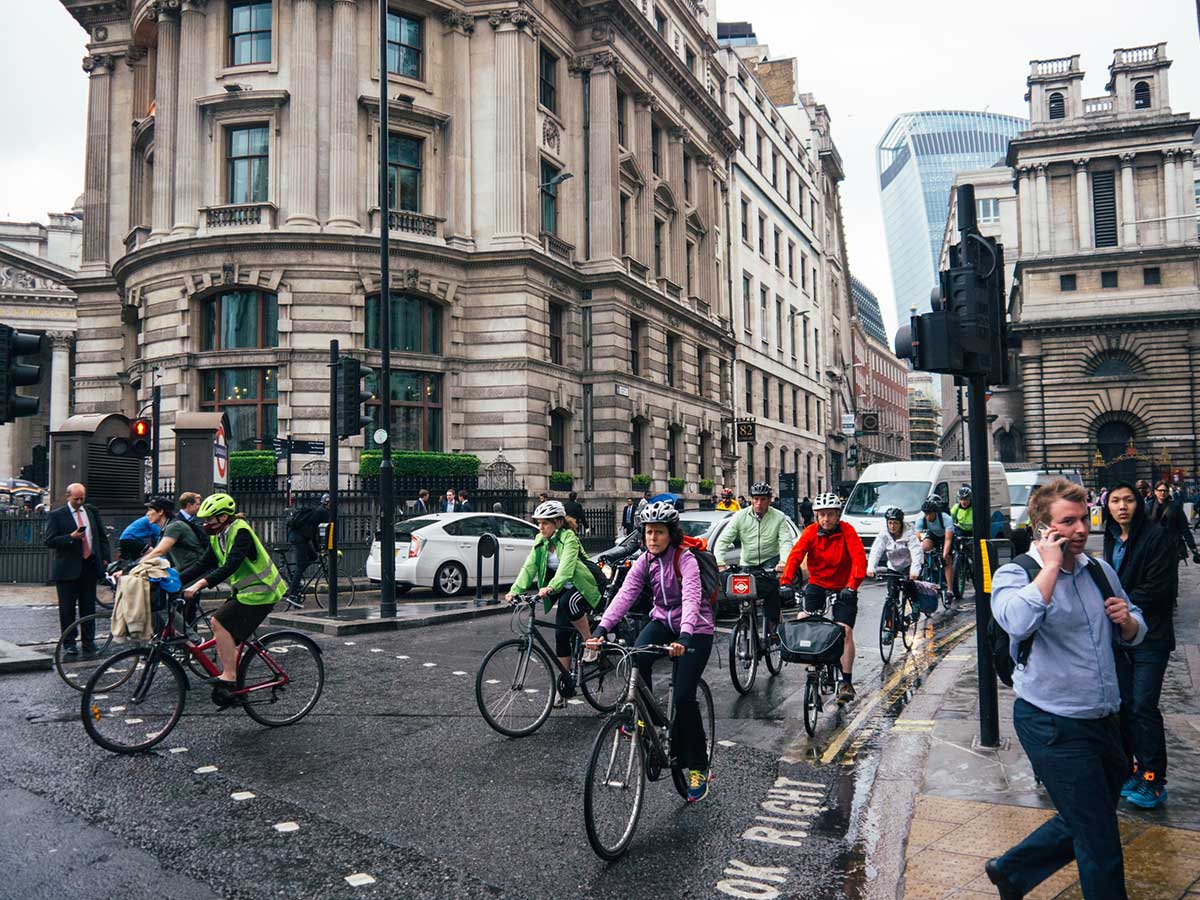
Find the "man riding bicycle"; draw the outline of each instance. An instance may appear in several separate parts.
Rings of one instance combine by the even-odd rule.
[[[867,563],[867,573],[873,577],[880,577],[885,571],[908,572],[908,579],[901,584],[904,598],[915,607],[916,597],[913,582],[919,577],[924,558],[922,546],[913,529],[906,529],[903,509],[891,507],[884,512],[886,530],[878,535],[872,544]],[[931,633],[932,625],[931,619],[927,624],[927,630]]]
[[[200,590],[228,580],[233,594],[212,616],[211,625],[222,670],[213,687],[212,700],[221,709],[234,704],[229,692],[236,683],[238,657],[237,646],[249,638],[287,591],[287,586],[267,551],[248,522],[238,514],[235,500],[227,493],[215,493],[206,498],[200,506],[197,515],[209,537],[209,548],[203,557],[180,574],[180,582],[186,585],[202,573],[207,573],[189,586],[182,595],[191,601]]]
[[[973,536],[973,523],[972,490],[967,486],[961,486],[957,493],[957,501],[950,514],[955,535],[969,539]],[[956,603],[961,601],[962,597],[957,588],[954,586],[954,597]],[[948,584],[954,585],[953,580],[948,580]],[[952,565],[948,571],[952,571]]]
[[[946,587],[950,589],[953,583],[953,563],[952,556],[953,534],[953,522],[948,514],[942,511],[942,501],[939,495],[933,493],[922,503],[922,519],[917,522],[917,534],[923,534],[922,548],[928,559],[940,547],[940,553],[944,569],[944,579]]]
[[[833,608],[833,621],[841,625],[845,633],[844,651],[841,660],[843,682],[837,698],[839,704],[849,703],[855,696],[851,673],[856,653],[852,630],[857,617],[857,589],[866,576],[867,560],[861,539],[854,528],[841,520],[842,501],[835,493],[823,493],[812,502],[817,522],[806,528],[788,556],[781,583],[787,586],[797,577],[801,565],[806,559],[809,579],[804,591],[804,609],[809,612],[823,610],[827,593],[839,592]]]
[[[750,506],[735,513],[717,541],[714,553],[721,571],[726,570],[725,556],[735,543],[740,545],[740,565],[747,568],[761,567],[774,570],[776,577],[763,576],[757,580],[758,596],[762,599],[766,619],[772,632],[778,627],[781,615],[778,573],[783,570],[783,561],[791,549],[791,532],[785,514],[771,506],[772,488],[768,483],[758,482],[751,487]]]

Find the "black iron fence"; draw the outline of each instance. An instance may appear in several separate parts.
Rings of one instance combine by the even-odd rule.
[[[42,545],[42,537],[47,517],[44,513],[26,515],[7,515],[0,518],[0,581],[8,583],[46,583],[50,576],[50,552]]]

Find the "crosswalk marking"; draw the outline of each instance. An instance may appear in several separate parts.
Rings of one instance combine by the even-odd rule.
[[[288,833],[298,831],[300,827],[299,824],[293,821],[283,821],[285,822],[276,823],[273,827],[277,832],[284,833]]]
[[[210,774],[218,771],[218,767],[214,765],[204,765],[193,770],[195,774]]]
[[[352,886],[363,886],[375,883],[376,879],[370,875],[365,873],[355,873],[345,877],[345,881]]]
[[[231,798],[235,801],[243,801],[256,798],[256,794],[250,791],[239,791],[231,794]]]

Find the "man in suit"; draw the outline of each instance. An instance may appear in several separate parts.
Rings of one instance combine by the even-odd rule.
[[[76,619],[93,614],[95,610],[97,582],[110,556],[108,538],[98,511],[86,503],[86,487],[75,482],[67,487],[66,504],[53,511],[47,520],[43,536],[43,544],[54,551],[52,577],[57,591],[61,629],[65,631]],[[94,627],[85,626],[82,632],[83,653],[94,652]],[[73,642],[64,647],[67,655],[76,655],[79,651]]]

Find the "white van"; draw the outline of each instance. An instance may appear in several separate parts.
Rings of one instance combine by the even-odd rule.
[[[1078,472],[1071,470],[1026,470],[1024,471],[1006,471],[1006,477],[1009,488],[1011,511],[1011,527],[1014,533],[1022,529],[1029,530],[1029,519],[1027,511],[1028,500],[1034,489],[1057,478],[1064,478],[1082,486],[1082,480]]]
[[[843,510],[843,519],[851,524],[868,547],[877,535],[886,528],[883,515],[888,507],[897,506],[906,512],[906,525],[915,526],[921,517],[921,505],[930,494],[936,493],[948,507],[954,504],[958,489],[971,484],[970,462],[932,460],[879,463],[868,466],[858,480]],[[989,465],[989,479],[992,526],[990,532],[991,537],[1008,537],[1010,530],[1010,511],[1009,490],[1002,464],[993,461]]]

